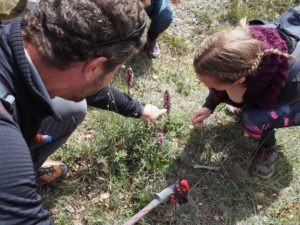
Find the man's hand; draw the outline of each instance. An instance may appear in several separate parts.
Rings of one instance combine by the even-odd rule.
[[[155,121],[158,117],[166,113],[168,111],[165,109],[159,109],[159,108],[155,106],[150,104],[146,104],[143,111],[141,118],[145,121],[147,122],[151,122]]]
[[[202,122],[210,116],[212,112],[212,110],[208,108],[204,107],[199,109],[198,109],[193,112],[192,117],[192,124],[195,125]]]
[[[231,88],[226,89],[226,91],[229,97],[233,102],[238,103],[242,103],[243,101],[243,97],[246,91],[246,87],[242,86],[244,85],[240,83],[236,83],[238,84],[235,84],[231,86],[229,87]]]
[[[182,3],[181,2],[181,0],[171,0],[171,3],[175,5]]]
[[[151,0],[142,0],[143,3],[146,8],[148,6],[151,5]]]

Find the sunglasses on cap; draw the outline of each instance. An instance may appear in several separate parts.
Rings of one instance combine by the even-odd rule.
[[[99,42],[99,45],[97,46],[103,47],[101,46],[106,46],[117,43],[127,41],[135,40],[140,38],[144,32],[145,28],[147,24],[145,21],[141,26],[132,32],[123,37],[122,37],[115,39],[104,41]]]

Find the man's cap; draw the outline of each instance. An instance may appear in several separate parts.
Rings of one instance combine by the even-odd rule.
[[[0,20],[7,20],[12,19],[20,15],[25,9],[27,5],[27,0],[0,0]]]

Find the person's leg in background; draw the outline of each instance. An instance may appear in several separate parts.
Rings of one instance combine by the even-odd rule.
[[[38,184],[44,184],[50,183],[64,177],[67,172],[67,167],[62,163],[52,162],[43,164],[48,158],[51,155],[61,146],[65,143],[70,136],[80,124],[84,120],[86,113],[87,109],[87,105],[85,100],[77,103],[59,98],[55,98],[52,100],[52,104],[55,110],[61,117],[63,121],[56,121],[54,118],[50,117],[45,118],[42,122],[39,132],[42,135],[47,135],[51,140],[48,139],[39,141],[41,143],[34,143],[29,146],[33,159],[35,169],[37,172],[38,180],[37,178]]]
[[[152,1],[151,5],[145,8],[146,11],[148,15],[151,20],[151,23],[148,32],[148,52],[151,56],[155,58],[159,58],[160,56],[160,49],[157,42],[157,39],[161,33],[167,29],[170,25],[172,21],[172,11],[169,4],[169,0],[152,0]]]
[[[244,132],[259,141],[257,151],[253,160],[250,167],[250,172],[254,175],[264,178],[268,178],[273,174],[277,155],[276,141],[274,128],[279,128],[300,125],[300,102],[294,104],[283,106],[271,109],[255,108],[243,111],[242,121],[244,126]]]

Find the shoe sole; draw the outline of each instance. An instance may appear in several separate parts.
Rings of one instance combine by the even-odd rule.
[[[262,179],[267,179],[271,177],[274,173],[273,171],[272,173],[266,176],[258,175],[260,174],[256,174],[254,175]]]
[[[57,182],[62,181],[64,180],[66,176],[68,171],[68,167],[64,164],[62,164],[61,167],[62,172],[60,177],[59,177],[53,181],[49,183],[40,181],[41,182],[37,182],[37,186],[39,187],[44,186],[51,186],[56,184]]]
[[[160,58],[160,54],[159,56],[155,56],[151,54],[148,52],[149,56],[154,59],[159,59]]]

